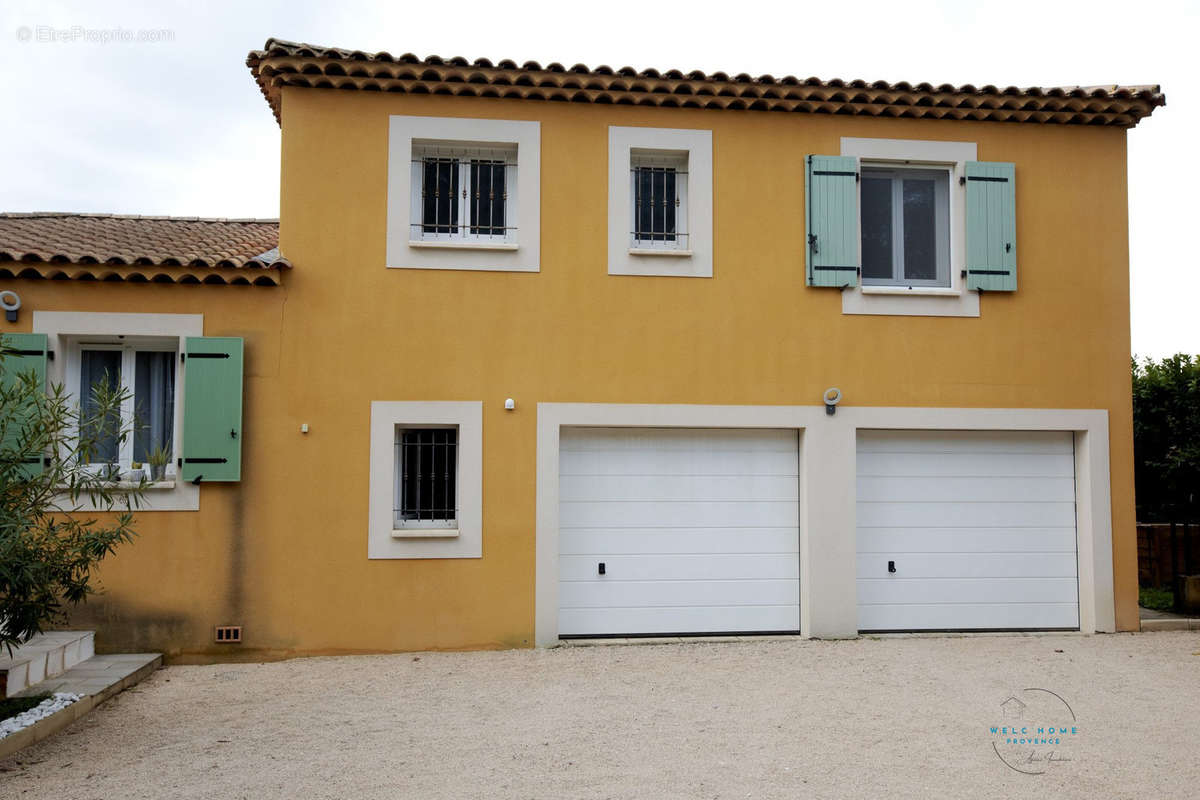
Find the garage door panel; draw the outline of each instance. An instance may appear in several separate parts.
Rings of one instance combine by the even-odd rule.
[[[564,583],[574,580],[592,580],[599,576],[598,563],[605,563],[606,576],[610,581],[633,580],[670,580],[675,581],[723,579],[754,579],[763,580],[786,579],[797,580],[799,575],[798,557],[792,558],[785,554],[766,553],[762,554],[731,553],[722,555],[640,555],[616,554],[560,557],[560,581]]]
[[[858,497],[871,497],[874,502],[939,502],[951,499],[960,502],[1008,502],[1018,499],[1027,502],[1061,501],[1065,497],[1073,497],[1074,481],[1073,476],[1057,477],[1031,477],[989,476],[985,481],[975,477],[947,476],[932,482],[927,477],[905,476],[862,476],[857,479]]]
[[[1073,627],[1078,625],[1078,601],[1073,436],[1063,432],[873,431],[859,433],[857,456],[857,563],[860,630],[890,630]],[[888,573],[888,561],[894,562],[895,573]]]
[[[795,630],[799,627],[798,484],[797,433],[777,430],[567,429],[560,436],[559,515],[559,622],[561,635],[692,633],[762,630]],[[605,563],[606,575],[599,575],[598,564]]]
[[[877,430],[862,432],[859,438],[859,453],[882,453],[943,454],[947,453],[992,454],[1018,453],[1023,454],[1073,454],[1073,436],[1068,432],[1048,431],[936,431]]]
[[[1076,555],[1074,551],[1066,553],[908,553],[898,551],[894,553],[872,554],[859,554],[857,561],[857,573],[860,578],[888,577],[887,564],[892,561],[897,571],[890,574],[900,578],[988,578],[1018,575],[1035,578],[1076,577]]]
[[[1053,628],[1078,629],[1078,608],[1076,602],[1066,603],[1048,603],[940,604],[882,605],[861,606],[859,610],[859,627],[861,631],[922,630],[1048,629]]]
[[[760,501],[795,502],[798,498],[798,481],[793,475],[565,475],[560,480],[560,497],[575,501],[676,501],[685,500],[722,501]]]
[[[718,554],[741,553],[797,553],[797,534],[794,528],[633,528],[629,529],[580,529],[564,530],[560,533],[559,546],[560,555],[593,555],[595,551],[606,548],[597,546],[595,536],[600,533],[611,541],[606,551],[633,555],[642,554]]]
[[[988,528],[930,528],[920,526],[908,528],[880,527],[859,527],[857,537],[858,554],[906,552],[959,552],[963,553],[1016,551],[1025,552],[1073,552],[1076,545],[1075,529],[1070,527]]]
[[[864,606],[891,603],[902,604],[959,603],[982,604],[1015,602],[1024,603],[1074,603],[1078,590],[1076,579],[1071,576],[1052,579],[1030,578],[943,579],[933,580],[902,578],[863,579],[858,582],[858,602]]]
[[[742,451],[724,454],[725,458],[705,457],[704,451],[690,452],[649,452],[638,455],[632,462],[619,451],[584,451],[560,454],[560,475],[564,477],[579,475],[692,475],[696,476],[759,475],[796,476],[796,457],[793,444],[793,452],[769,451]]]
[[[559,600],[563,609],[586,608],[706,606],[716,601],[728,606],[797,604],[799,600],[797,583],[793,580],[758,580],[686,581],[681,585],[675,581],[612,581],[601,579],[585,581],[568,581],[561,583]]]
[[[560,633],[577,632],[589,635],[614,635],[652,633],[659,634],[709,632],[715,633],[762,632],[793,632],[799,630],[798,608],[795,604],[766,606],[731,606],[642,608],[560,609],[559,618]]]
[[[881,527],[912,527],[922,525],[933,527],[956,527],[966,525],[985,527],[1046,527],[1073,526],[1075,521],[1075,507],[1073,502],[1049,503],[966,503],[946,502],[884,503],[858,502],[857,507],[858,520],[861,525]]]
[[[560,438],[560,452],[565,455],[581,452],[600,452],[633,453],[639,458],[648,453],[691,453],[700,452],[747,453],[758,454],[769,451],[794,455],[794,432],[763,428],[710,428],[702,429],[680,428],[573,428]]]
[[[560,504],[560,527],[564,529],[614,527],[736,527],[777,526],[782,522],[787,525],[798,525],[798,513],[795,501],[769,501],[747,502],[719,501],[645,501],[633,502],[617,501],[603,502],[563,500]]]
[[[908,475],[913,476],[973,477],[1072,477],[1074,473],[1074,454],[1040,454],[1004,453],[988,454],[966,453],[941,453],[934,457],[914,458],[912,453],[870,452],[859,451],[858,456],[858,475],[865,476]]]

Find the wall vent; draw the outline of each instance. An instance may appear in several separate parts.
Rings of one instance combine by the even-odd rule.
[[[214,639],[216,643],[242,643],[242,626],[216,626]]]

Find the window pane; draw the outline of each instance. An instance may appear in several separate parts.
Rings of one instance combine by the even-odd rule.
[[[634,205],[635,241],[676,241],[676,172],[674,168],[656,167],[639,167],[634,170],[635,192]]]
[[[935,182],[931,179],[913,179],[905,178],[903,182],[904,275],[907,280],[935,280],[937,276]]]
[[[152,451],[160,447],[170,455],[173,451],[174,398],[175,376],[175,352],[150,352],[136,352],[134,397],[136,420],[133,461],[148,462]]]
[[[505,235],[505,177],[507,168],[503,160],[472,160],[471,165],[470,212],[471,234],[501,236]]]
[[[456,196],[459,180],[459,165],[457,160],[442,158],[426,158],[423,164],[423,231],[427,233],[456,233],[458,224],[458,200]]]
[[[864,173],[862,180],[861,197],[862,219],[862,239],[861,243],[863,279],[892,280],[893,274],[892,181],[890,177],[869,177]]]
[[[397,523],[447,523],[456,520],[457,438],[457,429],[424,429],[400,431],[397,440],[397,470],[400,476],[395,514]]]
[[[84,439],[91,443],[89,451],[82,454],[85,463],[113,463],[118,461],[119,408],[111,408],[103,418],[98,418],[97,390],[120,391],[121,381],[120,369],[122,354],[118,350],[83,350],[81,356],[80,405],[84,424],[81,432]]]

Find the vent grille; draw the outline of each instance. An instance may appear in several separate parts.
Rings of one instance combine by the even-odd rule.
[[[216,643],[242,643],[242,626],[216,626],[214,638]]]

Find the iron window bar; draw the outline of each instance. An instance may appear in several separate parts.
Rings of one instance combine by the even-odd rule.
[[[515,181],[516,160],[510,148],[486,148],[426,144],[415,147],[412,160],[414,181],[420,181],[419,206],[410,225],[412,238],[451,241],[485,241],[510,240],[518,226],[508,224],[513,212],[509,207],[510,187]]]
[[[397,477],[394,510],[394,527],[435,528],[453,528],[457,523],[457,485],[458,441],[456,428],[425,428],[407,429],[397,428],[395,439],[395,458]]]
[[[686,197],[688,176],[686,156],[670,153],[641,152],[632,154],[630,167],[632,218],[631,245],[636,248],[679,249],[686,250],[688,241]]]

